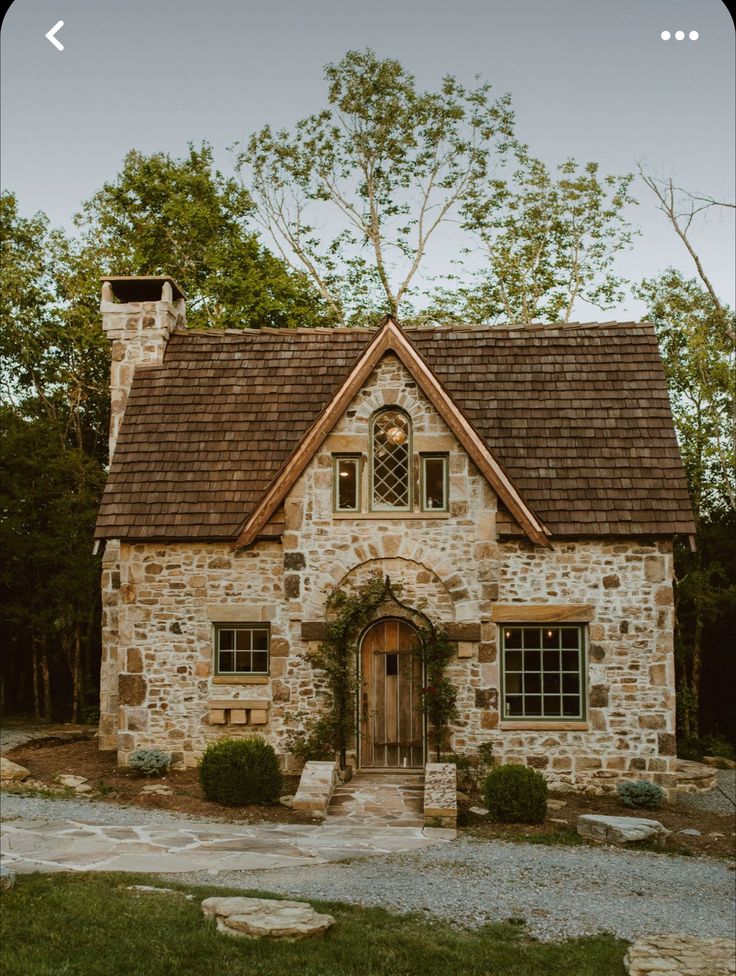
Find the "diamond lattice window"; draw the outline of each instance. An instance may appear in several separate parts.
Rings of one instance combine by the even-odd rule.
[[[410,509],[410,463],[411,435],[409,418],[399,410],[388,409],[377,414],[373,423],[372,446],[372,508],[377,509]]]

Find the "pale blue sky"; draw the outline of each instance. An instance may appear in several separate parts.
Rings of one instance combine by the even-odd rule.
[[[339,59],[350,48],[372,47],[379,55],[400,58],[423,87],[435,87],[446,72],[469,84],[478,73],[499,92],[511,91],[520,135],[550,164],[571,155],[600,162],[605,172],[629,172],[638,160],[689,189],[734,199],[734,26],[721,0],[346,0],[207,0],[15,0],[2,26],[2,186],[18,193],[24,214],[43,209],[55,223],[67,225],[80,202],[116,173],[128,148],[182,154],[189,140],[212,142],[222,169],[232,169],[227,146],[267,123],[285,127],[325,104],[322,64]],[[641,203],[630,215],[643,232],[633,251],[618,262],[619,273],[635,280],[671,264],[694,273],[684,250],[640,184],[635,193]],[[734,302],[734,211],[711,215],[694,237],[716,286],[727,300]],[[445,235],[429,253],[429,272],[445,272],[455,252],[452,235]],[[638,316],[641,306],[630,300],[607,315],[581,307],[580,318]],[[699,30],[699,41],[661,41],[663,30]],[[66,50],[58,53],[43,36],[59,18],[66,23],[58,35]]]

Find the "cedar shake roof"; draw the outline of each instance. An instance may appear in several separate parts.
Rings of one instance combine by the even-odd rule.
[[[664,535],[695,533],[656,337],[651,324],[592,324],[557,326],[406,329],[404,333],[506,472],[530,510],[557,536]],[[262,330],[217,332],[174,331],[162,365],[136,368],[98,518],[96,536],[135,539],[236,539],[242,525],[349,374],[375,334],[374,330],[348,329]]]

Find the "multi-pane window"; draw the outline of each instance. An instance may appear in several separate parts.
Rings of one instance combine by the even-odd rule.
[[[360,511],[360,459],[359,455],[351,456],[340,456],[336,455],[333,459],[333,482],[334,494],[333,505],[335,511]]]
[[[502,629],[503,697],[503,717],[507,719],[556,719],[571,720],[584,718],[584,635],[582,627],[575,625],[506,625]]]
[[[401,410],[390,408],[381,411],[374,416],[371,435],[371,507],[375,510],[407,510],[411,508],[411,491],[410,470],[411,448],[411,430],[409,418]]]
[[[421,455],[421,505],[423,511],[447,511],[448,477],[448,455]]]
[[[267,674],[269,669],[269,628],[262,624],[246,624],[242,625],[222,625],[216,627],[216,674],[243,674]]]

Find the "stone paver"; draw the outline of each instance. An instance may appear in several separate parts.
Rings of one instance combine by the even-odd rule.
[[[347,858],[417,850],[452,838],[446,832],[426,830],[417,827],[376,824],[359,826],[337,822],[319,826],[284,824],[254,826],[192,822],[185,825],[116,826],[80,821],[45,821],[19,818],[3,824],[0,842],[4,863],[18,873],[41,871],[124,871],[173,873],[199,871],[269,870],[322,864]]]
[[[204,915],[215,919],[219,932],[236,937],[261,938],[293,941],[323,934],[335,923],[331,915],[317,913],[309,903],[283,900],[242,897],[212,897],[205,900],[200,904]]]
[[[659,845],[663,845],[670,832],[659,821],[637,817],[585,814],[577,817],[577,832],[581,837],[596,842],[622,845],[650,840]]]
[[[327,815],[326,824],[331,825],[343,824],[355,826],[398,829],[421,828],[424,823],[423,811],[424,775],[403,771],[394,773],[375,773],[357,772],[350,781],[335,788]]]
[[[630,976],[733,976],[736,972],[736,944],[733,940],[712,938],[707,939],[678,935],[656,935],[639,939],[628,949],[624,962]]]

